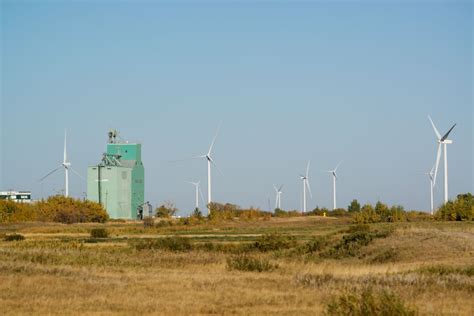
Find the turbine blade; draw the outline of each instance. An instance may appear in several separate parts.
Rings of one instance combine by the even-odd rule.
[[[273,183],[273,185],[275,192],[279,193],[278,192],[278,189],[277,188]]]
[[[451,132],[457,124],[454,124],[448,131],[441,139],[440,141],[445,141],[448,137]]]
[[[341,164],[342,164],[343,161],[340,161],[334,170],[334,172],[336,172]]]
[[[59,166],[53,170],[51,171],[40,179],[39,178],[38,182],[41,182],[49,176],[58,170],[63,166],[61,165]]]
[[[437,175],[440,161],[441,155],[441,151],[442,147],[440,146],[443,144],[439,143],[438,145],[436,161],[435,165],[434,178],[434,184],[436,184]]]
[[[283,192],[281,191],[284,186],[284,183],[283,186],[282,184],[278,190],[279,192]]]
[[[63,163],[66,163],[67,161],[67,129],[65,129],[64,146],[63,159]]]
[[[306,177],[308,177],[309,173],[309,172],[311,161],[308,161],[307,167],[306,170]]]
[[[311,200],[312,198],[312,193],[310,185],[309,180],[306,180],[305,182],[309,192],[310,196]]]
[[[187,161],[192,160],[203,158],[206,158],[206,155],[202,155],[198,156],[194,156],[190,158],[180,159],[174,160],[170,160],[167,162],[171,163],[174,163]]]
[[[223,174],[220,170],[217,165],[211,157],[209,157],[210,162],[211,162],[219,173],[223,176]]]
[[[200,187],[198,187],[198,189],[201,199],[204,204],[206,204],[203,194]]]
[[[85,178],[78,172],[72,168],[69,169],[74,173],[80,178],[83,180],[85,180]]]
[[[441,136],[434,123],[430,116],[428,114],[428,117],[430,121],[436,135],[439,141],[441,138]]]
[[[208,155],[210,155],[214,146],[216,140],[218,136],[222,123],[221,121],[218,126],[217,130],[210,147],[208,153]]]

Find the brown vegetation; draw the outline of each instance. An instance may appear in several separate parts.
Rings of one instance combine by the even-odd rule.
[[[367,311],[396,315],[423,315],[442,314],[472,315],[474,283],[474,222],[415,222],[385,223],[357,226],[348,224],[346,220],[306,216],[253,221],[203,222],[193,225],[181,225],[178,220],[170,226],[143,228],[143,223],[115,222],[104,224],[44,224],[32,223],[0,225],[0,235],[22,234],[26,239],[15,241],[0,240],[0,305],[4,314],[164,314],[168,315],[191,314],[276,314],[295,315],[344,314],[349,309],[363,314]],[[91,240],[89,233],[95,228],[103,228],[109,232],[109,238]]]

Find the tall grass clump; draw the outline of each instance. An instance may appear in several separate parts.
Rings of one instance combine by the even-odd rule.
[[[227,268],[230,270],[235,270],[253,272],[259,272],[272,271],[278,268],[277,264],[272,264],[268,259],[262,258],[258,258],[246,255],[240,255],[236,256],[232,256],[227,259]]]
[[[266,234],[261,236],[252,244],[250,246],[251,249],[263,252],[275,251],[292,248],[296,246],[296,239],[291,236],[286,236],[278,234]]]
[[[165,237],[167,238],[162,238],[151,240],[144,240],[139,242],[135,244],[135,249],[140,250],[162,250],[176,252],[185,252],[193,250],[193,246],[188,238],[180,237]]]
[[[358,225],[348,230],[353,232],[349,234],[344,236],[342,240],[334,246],[325,251],[321,256],[329,258],[339,259],[347,257],[354,257],[359,255],[359,251],[362,247],[366,246],[373,240],[377,238],[386,238],[391,234],[391,230],[372,231],[368,231],[367,228],[368,225]]]
[[[362,316],[370,315],[393,316],[409,316],[417,314],[416,310],[409,307],[405,304],[399,296],[394,293],[384,289],[379,291],[374,291],[370,286],[359,291],[354,289],[350,292],[345,293],[337,297],[331,299],[326,306],[326,315],[339,315]]]
[[[6,235],[4,238],[5,241],[21,241],[25,239],[25,237],[23,235],[14,233],[15,234]]]
[[[474,275],[474,265],[470,265],[465,267],[452,267],[440,265],[436,266],[422,267],[416,271],[422,274],[433,275],[442,276],[454,274],[460,275],[464,275],[469,277],[473,277]]]
[[[109,235],[108,231],[104,228],[95,228],[91,230],[90,235],[91,238],[108,238],[109,236]]]

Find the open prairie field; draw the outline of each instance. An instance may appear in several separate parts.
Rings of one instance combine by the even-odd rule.
[[[0,225],[0,310],[3,315],[34,314],[68,315],[75,314],[249,314],[258,315],[271,314],[294,315],[343,314],[348,310],[361,307],[361,311],[405,315],[474,315],[474,222],[432,222],[377,224],[358,226],[349,224],[346,220],[316,217],[296,217],[244,222],[232,221],[215,224],[205,223],[194,225],[158,225],[146,229],[142,223],[75,224],[71,225],[35,223]],[[108,233],[108,238],[91,238],[91,229],[104,228]],[[23,235],[26,239],[9,241],[5,237],[15,233]]]

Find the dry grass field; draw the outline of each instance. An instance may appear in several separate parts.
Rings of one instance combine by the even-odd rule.
[[[0,235],[23,234],[24,240],[10,241],[0,237],[0,310],[2,315],[35,314],[68,315],[83,314],[134,314],[197,315],[201,314],[304,315],[337,314],[343,309],[336,309],[345,302],[353,302],[359,293],[371,291],[372,296],[361,296],[372,305],[384,293],[391,293],[387,300],[399,302],[406,310],[398,314],[441,315],[474,315],[474,224],[470,222],[433,222],[378,224],[356,227],[343,220],[317,217],[303,217],[249,222],[232,221],[216,224],[180,225],[146,228],[140,223],[75,224],[71,225],[35,223],[0,225]],[[89,237],[92,228],[105,228],[109,233],[109,238],[97,239]]]

